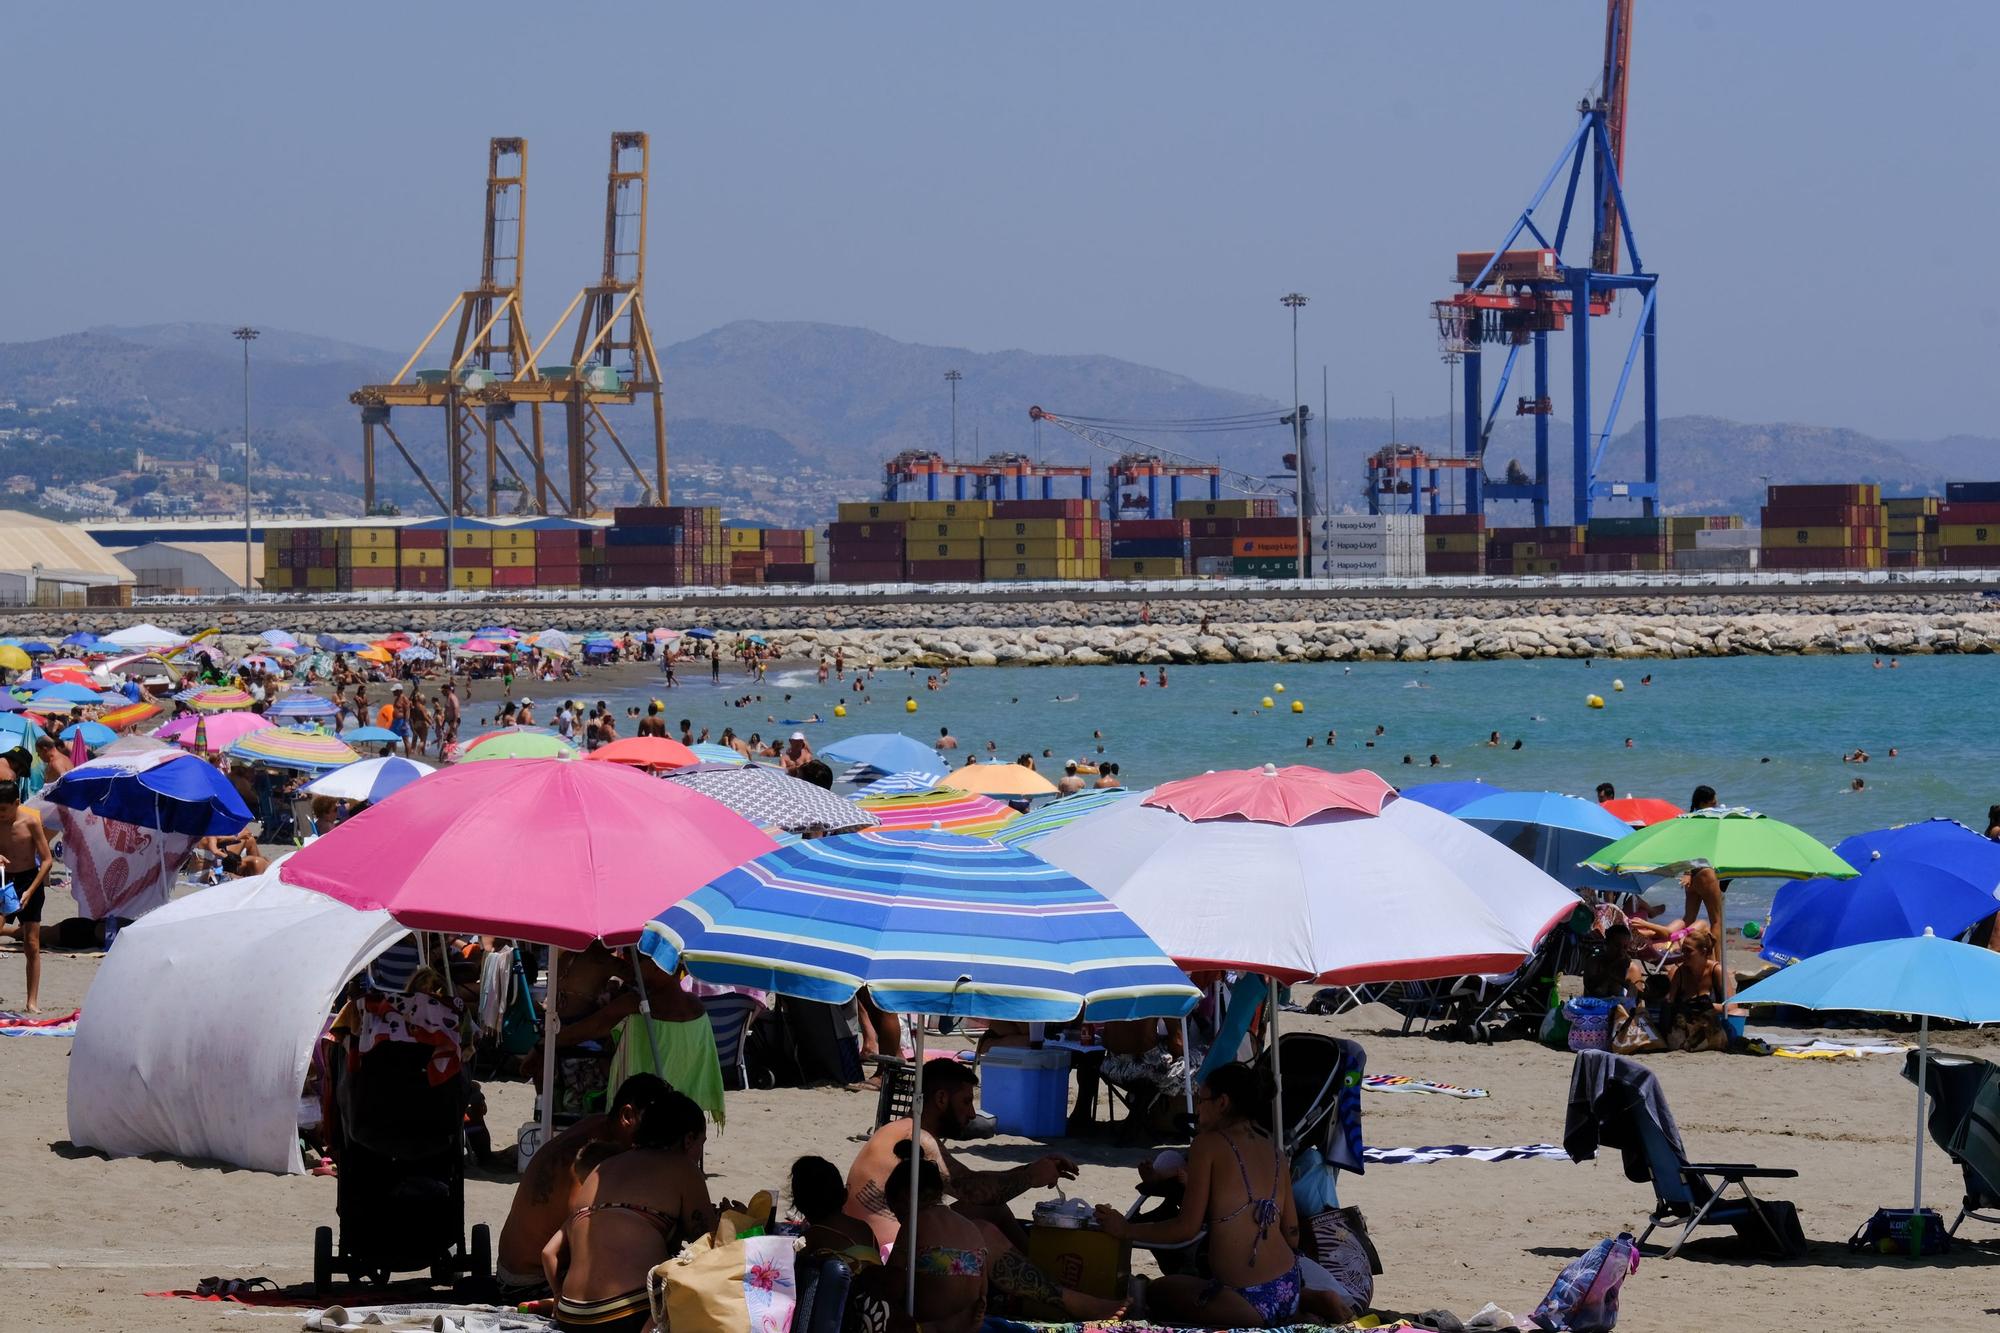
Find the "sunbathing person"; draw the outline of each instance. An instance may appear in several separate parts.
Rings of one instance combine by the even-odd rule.
[[[630,1077],[618,1088],[606,1113],[588,1116],[562,1131],[536,1151],[524,1170],[499,1238],[495,1259],[495,1279],[509,1304],[533,1297],[545,1286],[541,1260],[543,1248],[575,1207],[573,1199],[583,1184],[577,1161],[585,1149],[599,1144],[631,1148],[639,1123],[648,1109],[665,1099],[671,1089],[655,1075],[643,1074]]]
[[[541,1251],[544,1272],[557,1298],[553,1320],[557,1329],[605,1333],[642,1333],[652,1325],[646,1282],[653,1267],[677,1254],[687,1242],[713,1232],[717,1216],[701,1168],[707,1125],[700,1108],[681,1094],[669,1092],[641,1114],[630,1150],[611,1145],[595,1146],[579,1156],[578,1167],[589,1167],[574,1209]]]
[[[944,1202],[944,1179],[937,1165],[927,1154],[922,1158],[916,1183],[918,1207],[914,1237],[903,1227],[886,1264],[896,1293],[905,1292],[911,1263],[916,1267],[914,1318],[924,1333],[970,1333],[984,1322],[987,1298],[988,1229],[956,1212]],[[909,1139],[895,1145],[899,1160],[884,1186],[891,1200],[900,1200],[906,1212],[912,1183]]]
[[[1148,1316],[1162,1323],[1228,1328],[1292,1323],[1299,1312],[1303,1287],[1300,1261],[1294,1249],[1299,1232],[1289,1162],[1261,1122],[1273,1100],[1269,1076],[1238,1062],[1216,1070],[1195,1094],[1198,1132],[1188,1153],[1186,1190],[1180,1212],[1172,1218],[1146,1222],[1128,1221],[1116,1207],[1099,1205],[1097,1224],[1112,1237],[1140,1242],[1183,1243],[1206,1229],[1211,1280],[1187,1276],[1162,1277],[1149,1285]]]
[[[879,1264],[882,1257],[870,1227],[845,1212],[846,1186],[836,1165],[815,1155],[797,1158],[790,1171],[790,1192],[793,1204],[806,1225],[803,1240],[804,1253],[834,1253],[854,1264]]]

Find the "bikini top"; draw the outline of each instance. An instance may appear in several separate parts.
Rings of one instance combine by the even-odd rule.
[[[682,1227],[681,1219],[645,1204],[612,1202],[589,1205],[574,1211],[563,1224],[566,1231],[580,1218],[601,1212],[619,1210],[634,1213],[655,1227],[670,1245],[679,1237]]]
[[[1275,1140],[1273,1141],[1274,1179],[1272,1194],[1264,1198],[1256,1197],[1244,1160],[1234,1141],[1225,1136],[1224,1141],[1229,1147],[1239,1169],[1247,1198],[1242,1205],[1216,1220],[1218,1224],[1230,1221],[1249,1210],[1258,1228],[1249,1251],[1248,1262],[1254,1265],[1258,1249],[1281,1214],[1276,1192],[1282,1177],[1282,1160]]]

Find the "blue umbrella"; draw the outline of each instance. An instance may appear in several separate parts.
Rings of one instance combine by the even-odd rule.
[[[325,651],[337,653],[348,652],[357,652],[370,646],[367,642],[345,641],[329,633],[321,633],[315,640],[317,646]]]
[[[1595,802],[1554,792],[1498,792],[1463,804],[1450,813],[1504,843],[1567,887],[1627,891],[1634,885],[1615,873],[1585,869],[1579,863],[1632,832],[1630,826]]]
[[[72,742],[80,730],[86,746],[93,750],[109,744],[117,739],[117,733],[101,723],[93,721],[84,721],[62,729],[59,733],[59,739],[68,742]]]
[[[99,641],[96,636],[87,632],[76,632],[62,639],[60,646],[70,648],[90,649],[97,645]]]
[[[849,781],[865,783],[855,795],[868,797],[915,794],[935,790],[943,780],[945,774],[936,770],[908,770],[877,777],[878,770],[866,765],[858,765],[843,776]]]
[[[715,637],[714,631],[703,627],[696,627],[687,631],[687,637],[699,639],[711,639]]]
[[[13,694],[4,690],[0,690],[0,714],[18,712],[26,707],[25,703]]]
[[[1955,937],[2000,909],[1994,890],[1929,864],[1886,860],[1868,863],[1860,876],[1850,881],[1819,879],[1784,883],[1775,898],[1760,955],[1771,962],[1791,963],[1854,944],[1919,937],[1927,928],[1946,938]]]
[[[29,703],[61,703],[69,705],[97,704],[103,702],[100,693],[86,687],[66,683],[44,682],[37,684],[35,694]]]
[[[887,774],[909,771],[937,771],[941,763],[932,747],[900,733],[867,733],[842,739],[821,749],[821,757],[841,763],[862,764]]]
[[[73,768],[42,793],[52,804],[87,811],[106,819],[193,836],[225,836],[237,833],[254,818],[229,780],[208,763],[192,755],[170,750],[102,756]]]
[[[1854,835],[1836,845],[1835,854],[1864,873],[1872,864],[1887,863],[1901,865],[1919,863],[1940,868],[1978,886],[2000,890],[2000,845],[1955,820],[1936,818]]]
[[[34,722],[16,713],[0,713],[0,748],[15,748],[16,737],[24,748],[32,748],[34,740],[45,733]]]
[[[689,747],[703,762],[727,764],[742,766],[750,762],[744,755],[730,747],[702,741]]]
[[[265,710],[265,716],[273,718],[329,718],[337,715],[339,709],[330,700],[309,691],[293,690],[283,694]]]
[[[1457,781],[1419,784],[1400,789],[1400,797],[1413,800],[1448,814],[1454,814],[1463,806],[1480,799],[1503,792],[1505,789],[1477,780]]]
[[[591,640],[582,645],[586,655],[602,655],[614,652],[616,648],[615,643],[608,641]]]
[[[1106,788],[1082,791],[1061,797],[1011,822],[992,837],[993,841],[1012,846],[1021,846],[1035,841],[1083,817],[1126,798],[1132,794],[1128,788]]]
[[[55,647],[39,640],[30,640],[19,643],[20,650],[32,656],[45,656],[52,655],[57,651]]]
[[[340,739],[351,745],[359,743],[386,743],[401,744],[403,739],[390,729],[378,726],[368,725],[345,730],[340,733]]]
[[[1831,950],[1784,969],[1737,994],[1736,1004],[1789,1004],[1816,1010],[1843,1010],[1919,1016],[1914,1210],[1922,1208],[1922,1177],[1929,1019],[1934,1017],[1970,1023],[2000,1022],[2000,954],[1938,937],[1928,929],[1915,938],[1870,942]],[[1913,1227],[1913,1251],[1922,1241]]]

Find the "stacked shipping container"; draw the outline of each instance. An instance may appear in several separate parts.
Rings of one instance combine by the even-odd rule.
[[[1429,575],[1475,575],[1485,573],[1486,539],[1484,515],[1456,514],[1425,515],[1424,531],[1425,573]]]
[[[726,559],[720,513],[716,507],[646,506],[615,509],[612,527],[606,531],[604,586],[617,587],[688,586],[717,586],[725,582]]]
[[[1189,524],[1188,553],[1192,573],[1202,576],[1230,576],[1280,579],[1297,577],[1299,556],[1297,519],[1277,516],[1275,500],[1250,498],[1233,500],[1182,500],[1175,505],[1175,517]]]
[[[1767,489],[1767,502],[1761,511],[1763,567],[1783,569],[1882,569],[1886,539],[1886,515],[1877,483],[1774,485]]]
[[[1192,572],[1189,560],[1190,521],[1182,518],[1116,520],[1109,525],[1108,556],[1105,576],[1114,579],[1182,578]]]
[[[1319,572],[1329,577],[1420,577],[1425,573],[1424,515],[1392,514],[1388,515],[1335,515],[1313,520],[1311,535],[1322,560]]]
[[[1938,564],[1949,567],[1992,567],[2000,564],[2000,482],[1948,482],[1943,503],[1938,506],[1936,521]]]
[[[1092,503],[1079,499],[992,501],[981,547],[982,577],[1001,581],[1095,580],[1106,576],[1106,553],[1102,523]]]

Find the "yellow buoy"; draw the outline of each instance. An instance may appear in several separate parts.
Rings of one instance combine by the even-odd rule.
[[[1623,692],[1625,689],[1625,685],[1622,679],[1614,679],[1612,686],[1614,692]]]
[[[846,717],[846,710],[844,704],[836,704],[833,710],[833,714],[837,717]]]
[[[1273,689],[1274,693],[1284,693],[1286,688],[1282,682],[1274,683]]]
[[[914,713],[918,711],[918,703],[911,697],[906,699],[905,707],[906,713]]]
[[[1293,700],[1291,703],[1291,713],[1298,714],[1305,712],[1305,706],[1301,700]]]
[[[1275,702],[1273,698],[1267,695],[1261,699],[1260,704],[1263,709],[1271,709],[1275,707]]]
[[[1586,706],[1592,709],[1603,709],[1605,706],[1605,700],[1601,695],[1595,694],[1591,694],[1586,697]]]

